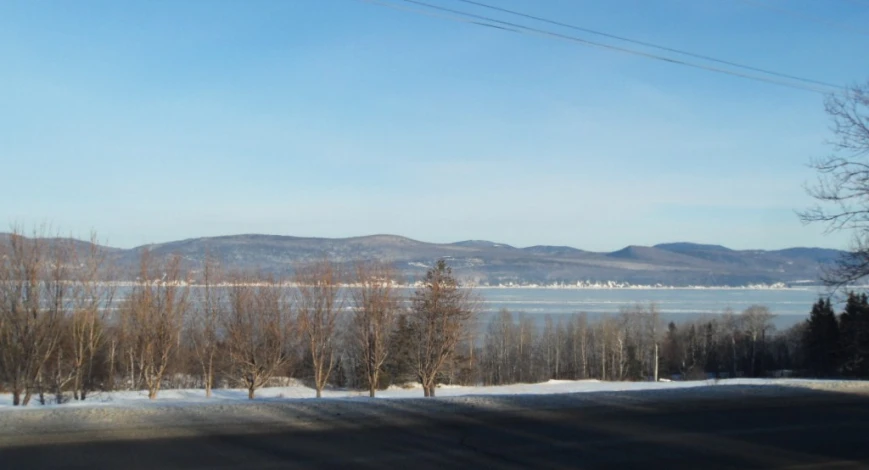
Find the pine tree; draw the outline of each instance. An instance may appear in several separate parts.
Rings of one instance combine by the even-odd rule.
[[[837,374],[839,363],[839,351],[840,341],[839,326],[829,299],[820,298],[813,306],[805,331],[804,343],[806,351],[806,366],[812,374],[824,377]]]
[[[705,370],[708,373],[712,373],[717,378],[719,377],[721,365],[718,355],[718,345],[715,340],[716,326],[714,322],[707,322],[705,329],[705,347],[706,351]]]
[[[674,322],[669,322],[668,327],[662,347],[661,356],[661,360],[663,364],[663,376],[669,376],[681,373],[681,367],[683,354],[682,351],[678,328]]]
[[[627,348],[626,361],[627,365],[626,368],[627,380],[636,381],[644,380],[643,373],[643,363],[638,357],[637,349],[636,345],[630,344]]]
[[[382,382],[388,382],[379,384],[381,387],[393,384],[401,385],[416,380],[416,375],[413,356],[414,355],[413,342],[413,331],[409,322],[406,314],[400,314],[397,318],[396,327],[389,342],[390,346],[390,351],[384,364],[384,372]]]
[[[439,377],[445,367],[454,357],[458,344],[468,338],[468,329],[475,315],[476,307],[471,291],[462,287],[449,266],[444,260],[438,260],[434,267],[428,270],[421,285],[411,297],[411,309],[409,313],[408,322],[414,333],[415,359],[419,381],[422,381],[425,397],[434,397]]]
[[[857,377],[869,377],[869,301],[866,294],[856,294],[852,292],[848,296],[844,310],[840,317],[839,327],[841,339],[842,367],[845,374]]]
[[[705,367],[705,358],[702,353],[695,324],[691,324],[687,332],[687,337],[684,344],[685,350],[681,371],[683,377],[687,379],[700,379],[705,378],[704,365]]]

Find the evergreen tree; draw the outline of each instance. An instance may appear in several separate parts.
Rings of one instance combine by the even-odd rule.
[[[663,376],[667,377],[672,375],[681,373],[681,367],[683,354],[677,326],[674,322],[670,322],[664,340],[661,351],[661,360],[663,367]]]
[[[402,314],[397,317],[396,327],[389,342],[390,346],[390,352],[384,364],[384,371],[381,381],[380,388],[384,388],[392,384],[403,384],[415,381],[417,377],[416,376],[413,359],[414,352],[413,347],[413,331],[409,322],[406,314]]]
[[[856,377],[869,377],[869,300],[865,293],[860,295],[850,292],[844,310],[840,317],[839,327],[841,339],[840,343],[842,369],[845,374]]]
[[[839,326],[829,298],[825,299],[821,298],[813,305],[804,334],[805,356],[807,371],[814,375],[824,377],[833,375],[837,373],[840,341],[839,332]]]
[[[706,323],[705,332],[706,355],[705,362],[705,371],[708,373],[712,373],[716,378],[719,377],[721,366],[718,354],[718,345],[715,339],[716,327],[714,320]]]
[[[626,379],[632,381],[637,381],[644,380],[643,373],[643,362],[639,359],[636,345],[630,344],[627,349],[626,370]]]
[[[459,342],[468,339],[469,329],[476,314],[476,306],[472,291],[463,288],[444,259],[438,261],[427,272],[420,287],[411,296],[411,307],[408,320],[414,334],[415,363],[419,380],[422,382],[425,396],[430,398],[435,395],[437,383],[445,368],[453,359]]]
[[[689,327],[687,333],[687,337],[684,344],[685,350],[681,370],[683,378],[694,380],[705,378],[704,365],[705,367],[705,358],[702,353],[701,346],[698,336],[696,326],[692,323]]]

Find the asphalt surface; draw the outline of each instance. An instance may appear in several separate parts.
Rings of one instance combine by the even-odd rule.
[[[6,436],[0,441],[0,469],[78,468],[92,469],[378,468],[439,469],[462,468],[488,469],[537,468],[631,468],[654,469],[782,468],[805,469],[869,468],[869,397],[836,393],[819,393],[804,397],[763,398],[647,403],[638,406],[604,405],[478,413],[437,413],[406,419],[334,420],[316,428],[242,425],[225,424],[162,429],[158,426],[138,430],[50,434],[17,439]]]

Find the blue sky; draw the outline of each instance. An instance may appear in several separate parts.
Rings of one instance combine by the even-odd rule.
[[[813,177],[807,161],[827,153],[828,126],[822,96],[570,43],[426,17],[354,0],[217,1],[169,0],[142,2],[6,0],[0,4],[0,151],[2,173],[0,223],[47,224],[80,237],[94,229],[110,244],[124,247],[191,237],[243,233],[337,237],[389,232],[436,243],[483,238],[516,245],[553,244],[600,250],[673,241],[717,243],[737,248],[846,247],[847,235],[823,235],[821,226],[802,226],[793,212],[811,205],[801,186]],[[869,4],[854,0],[607,0],[487,0],[493,4],[641,40],[834,83],[849,84],[868,79],[865,65]],[[452,0],[429,0],[444,6],[496,15]],[[800,17],[758,6],[765,4],[802,12]]]

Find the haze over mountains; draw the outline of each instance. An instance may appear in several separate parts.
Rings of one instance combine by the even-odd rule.
[[[698,286],[739,286],[776,283],[797,284],[817,283],[821,269],[836,260],[843,252],[837,250],[817,248],[792,248],[780,250],[732,250],[722,246],[687,243],[671,243],[652,246],[632,246],[610,253],[592,252],[566,246],[535,246],[520,248],[496,242],[474,240],[445,244],[428,243],[393,235],[378,235],[336,239],[247,234],[183,240],[146,246],[158,257],[179,253],[191,269],[201,268],[206,251],[218,258],[227,269],[256,270],[282,275],[291,274],[294,265],[328,256],[337,261],[349,263],[359,259],[378,259],[392,261],[407,281],[417,278],[438,258],[446,258],[460,277],[482,285],[541,284],[613,281],[635,285]],[[134,273],[142,247],[128,249],[111,248],[111,255],[126,273]]]

